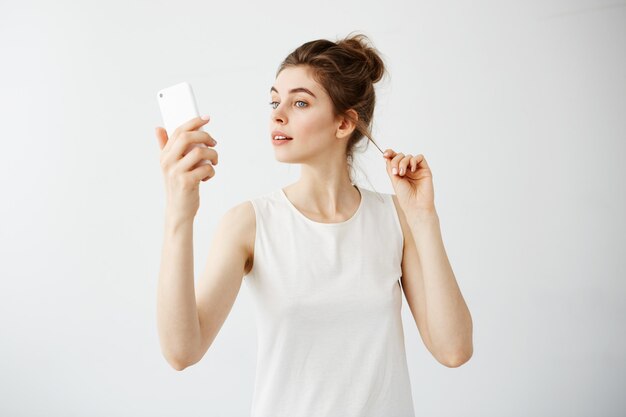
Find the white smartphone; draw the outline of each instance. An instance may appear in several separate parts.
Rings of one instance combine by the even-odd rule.
[[[194,94],[191,85],[187,82],[181,82],[158,91],[157,97],[163,122],[169,138],[170,140],[176,128],[193,118],[200,116]],[[204,143],[192,144],[184,153],[186,154],[196,146],[207,147]],[[198,166],[203,163],[210,164],[210,160],[204,160],[195,166]],[[203,130],[202,126],[197,130]]]

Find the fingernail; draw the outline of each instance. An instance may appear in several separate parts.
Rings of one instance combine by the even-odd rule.
[[[400,171],[400,175],[404,175],[404,168],[401,168]]]
[[[392,174],[396,175],[397,174],[397,170],[394,166],[394,168],[392,168]]]
[[[208,115],[204,115],[200,117],[202,118],[201,119],[205,120],[209,120],[210,116]]]

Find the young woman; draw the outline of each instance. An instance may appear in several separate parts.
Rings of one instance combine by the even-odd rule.
[[[370,130],[375,103],[374,85],[385,73],[383,61],[364,35],[357,35],[334,42],[322,39],[308,42],[295,49],[281,64],[271,89],[270,141],[278,161],[302,165],[299,181],[230,208],[220,221],[210,247],[205,272],[194,288],[192,224],[199,205],[198,183],[216,175],[213,166],[198,164],[204,158],[219,163],[214,141],[208,133],[197,130],[208,121],[199,117],[181,125],[169,140],[164,129],[156,128],[167,195],[165,231],[158,290],[158,327],[163,355],[179,371],[199,361],[213,342],[232,307],[244,277],[256,302],[258,338],[258,358],[252,416],[292,417],[307,416],[367,416],[406,417],[414,414],[401,317],[402,290],[425,346],[439,362],[449,367],[459,367],[473,355],[472,321],[445,252],[434,202],[432,175],[424,156],[385,150],[383,157],[395,194],[379,194],[354,184],[350,172],[354,147],[366,137],[372,141]],[[190,144],[201,142],[210,146],[183,154]]]

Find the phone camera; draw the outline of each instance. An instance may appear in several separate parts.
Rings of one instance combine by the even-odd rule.
[[[163,94],[161,93],[159,93],[159,97],[163,97]]]

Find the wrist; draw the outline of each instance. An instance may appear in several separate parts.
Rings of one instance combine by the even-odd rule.
[[[165,218],[165,227],[169,229],[174,229],[174,230],[178,229],[182,227],[186,227],[193,226],[194,216],[187,216],[181,215],[177,213],[166,211]]]
[[[407,219],[410,225],[422,225],[426,223],[439,223],[439,217],[437,211],[433,208],[429,208],[427,209],[419,209],[415,210],[410,213],[407,213]]]

